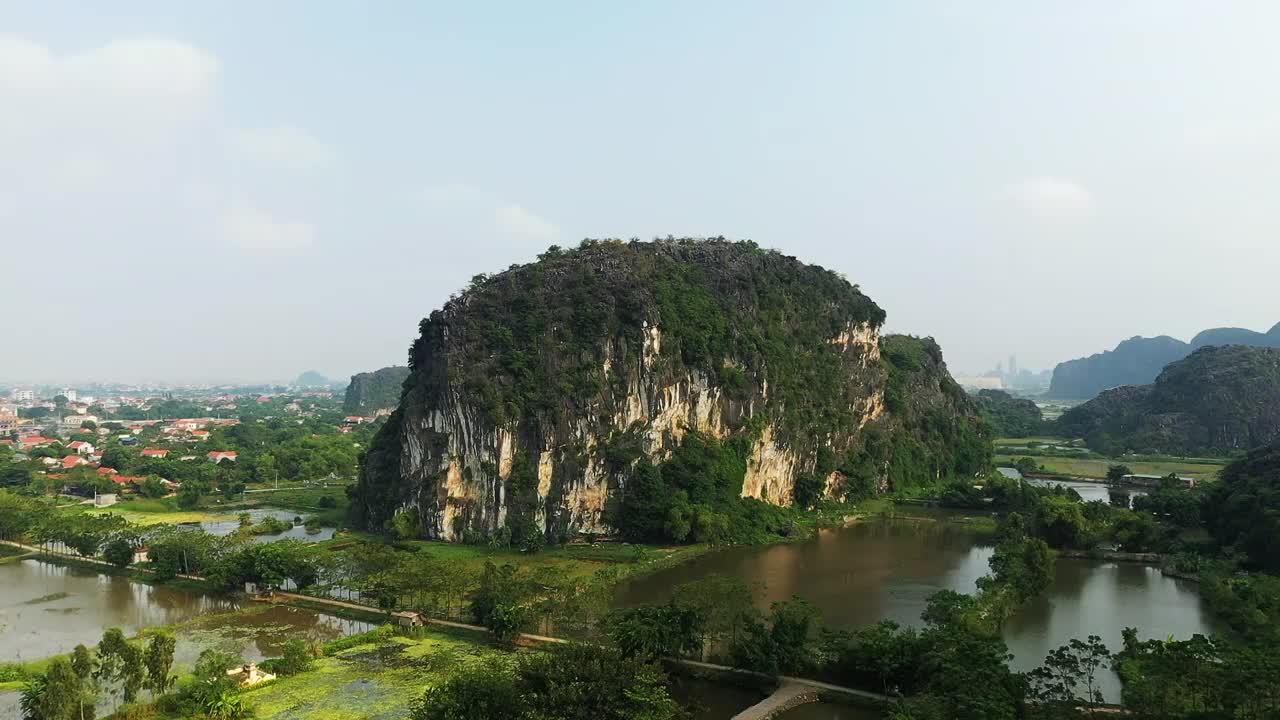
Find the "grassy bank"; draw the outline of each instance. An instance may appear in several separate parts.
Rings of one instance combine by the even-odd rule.
[[[120,514],[131,522],[143,525],[189,523],[235,519],[237,513],[244,510],[267,507],[299,511],[318,518],[325,525],[341,525],[346,519],[348,502],[345,491],[346,485],[330,485],[326,487],[312,486],[274,490],[264,486],[252,486],[243,498],[227,500],[213,494],[203,498],[200,507],[192,509],[179,508],[174,497],[158,498],[133,497],[106,508],[91,508],[90,512]],[[323,507],[329,501],[322,502],[321,498],[329,498],[333,507]]]
[[[1034,461],[1048,472],[1072,477],[1090,479],[1102,479],[1106,477],[1108,467],[1115,464],[1124,464],[1135,474],[1166,475],[1171,473],[1195,478],[1199,481],[1215,480],[1223,465],[1202,461],[1171,460],[1158,462],[1052,457],[1033,457]],[[1020,455],[1000,454],[995,457],[995,464],[1003,466],[1011,466]]]
[[[345,720],[349,718],[404,717],[412,703],[426,689],[454,673],[480,664],[509,662],[514,654],[492,646],[483,636],[433,628],[410,637],[397,636],[385,638],[362,636],[355,644],[314,660],[310,669],[299,674],[279,678],[244,691],[243,696],[252,706],[256,720],[291,720],[298,717],[313,720]],[[129,716],[176,720],[180,717],[153,707],[132,710],[143,714]]]

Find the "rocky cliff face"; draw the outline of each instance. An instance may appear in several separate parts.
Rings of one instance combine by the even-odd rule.
[[[692,434],[731,445],[744,461],[738,494],[779,506],[792,503],[798,479],[818,477],[824,494],[839,496],[857,483],[889,483],[892,450],[910,440],[912,469],[927,467],[926,475],[975,471],[986,459],[980,456],[956,463],[953,444],[979,436],[975,410],[936,359],[904,339],[917,361],[904,369],[881,357],[883,311],[836,274],[745,243],[675,240],[650,243],[595,242],[571,252],[551,250],[538,262],[474,280],[471,288],[425,320],[411,351],[411,374],[400,406],[376,439],[362,470],[355,508],[367,526],[384,526],[395,512],[415,511],[420,535],[448,539],[489,534],[527,519],[550,539],[581,531],[606,532],[638,463],[662,464]],[[939,406],[931,411],[888,408],[914,399]]]
[[[1246,450],[1280,439],[1280,349],[1238,345],[1204,347],[1182,360],[1169,364],[1152,385],[1122,387],[1107,391],[1090,401],[1063,414],[1058,423],[1062,433],[1086,438],[1092,448],[1107,452],[1126,450],[1185,454]]]
[[[351,376],[350,382],[345,392],[343,408],[346,412],[370,415],[378,411],[395,408],[399,402],[403,384],[410,372],[408,367],[390,366],[371,372],[361,373]]]

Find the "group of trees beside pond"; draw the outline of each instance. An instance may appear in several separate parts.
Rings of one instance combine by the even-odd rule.
[[[154,698],[163,695],[177,680],[171,673],[176,645],[175,635],[165,630],[149,631],[136,641],[126,638],[120,628],[109,628],[94,649],[80,643],[69,656],[58,656],[51,659],[46,670],[41,673],[18,672],[28,676],[21,690],[20,704],[24,720],[93,720],[98,701],[102,695],[110,696],[113,707],[120,701],[127,705],[137,701],[143,689],[149,690]]]

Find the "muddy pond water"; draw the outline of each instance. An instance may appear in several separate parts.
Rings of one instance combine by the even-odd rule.
[[[295,511],[270,508],[256,508],[229,513],[227,519],[206,521],[198,523],[182,524],[192,527],[199,527],[212,535],[221,536],[229,535],[239,529],[239,514],[243,513],[248,515],[252,523],[256,524],[269,517],[278,520],[296,522],[292,528],[281,533],[260,535],[253,535],[255,542],[266,542],[288,538],[292,538],[315,542],[331,539],[336,531],[333,527],[314,526],[310,528],[305,526],[306,515]]]
[[[0,566],[0,662],[32,660],[70,651],[78,644],[95,645],[106,628],[120,627],[128,637],[149,626],[180,624],[175,651],[175,670],[189,670],[203,650],[216,649],[253,661],[280,655],[284,642],[295,637],[323,641],[372,629],[373,625],[303,609],[278,606],[265,606],[183,588],[150,585],[80,567],[66,566],[29,559]],[[0,693],[0,718],[18,717],[18,692]]]
[[[772,602],[800,596],[817,606],[829,626],[853,630],[888,618],[906,626],[918,626],[929,596],[942,589],[974,593],[977,579],[988,572],[991,550],[962,525],[929,519],[874,519],[823,532],[806,541],[762,547],[731,548],[703,555],[690,562],[630,581],[619,588],[618,603],[626,605],[667,601],[676,585],[717,573],[760,585],[756,605],[765,610]],[[1026,670],[1039,666],[1048,652],[1074,638],[1098,635],[1114,650],[1121,646],[1121,631],[1126,627],[1138,627],[1143,638],[1186,637],[1216,629],[1204,609],[1194,583],[1164,576],[1157,568],[1143,565],[1059,558],[1051,588],[1027,604],[1007,622],[1003,632],[1017,669]],[[1120,697],[1118,680],[1110,674],[1103,679],[1104,693],[1112,702]]]
[[[29,559],[0,566],[0,662],[37,659],[72,650],[77,644],[95,644],[105,628],[119,627],[129,636],[148,626],[188,623],[178,635],[177,661],[181,664],[186,650],[193,650],[192,660],[204,647],[218,647],[254,660],[277,653],[289,637],[313,637],[321,641],[368,629],[372,626],[308,610],[280,607],[268,608],[248,603],[253,612],[241,613],[242,603],[235,599],[182,588],[137,583],[123,576],[100,573],[92,570]]]

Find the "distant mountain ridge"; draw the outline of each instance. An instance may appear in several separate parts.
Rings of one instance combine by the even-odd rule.
[[[1106,390],[1126,385],[1144,385],[1152,382],[1168,364],[1182,359],[1201,348],[1211,346],[1239,345],[1280,348],[1280,322],[1265,333],[1235,327],[1213,328],[1200,332],[1188,343],[1166,335],[1151,338],[1136,336],[1120,343],[1115,349],[1058,364],[1054,371],[1048,395],[1055,398],[1089,399]]]
[[[1095,398],[1064,413],[1058,421],[1059,434],[1085,438],[1090,448],[1108,454],[1125,451],[1187,455],[1247,450],[1280,440],[1280,348],[1238,345],[1211,345],[1195,350],[1189,357],[1170,363],[1152,384],[1123,386],[1103,392]]]

